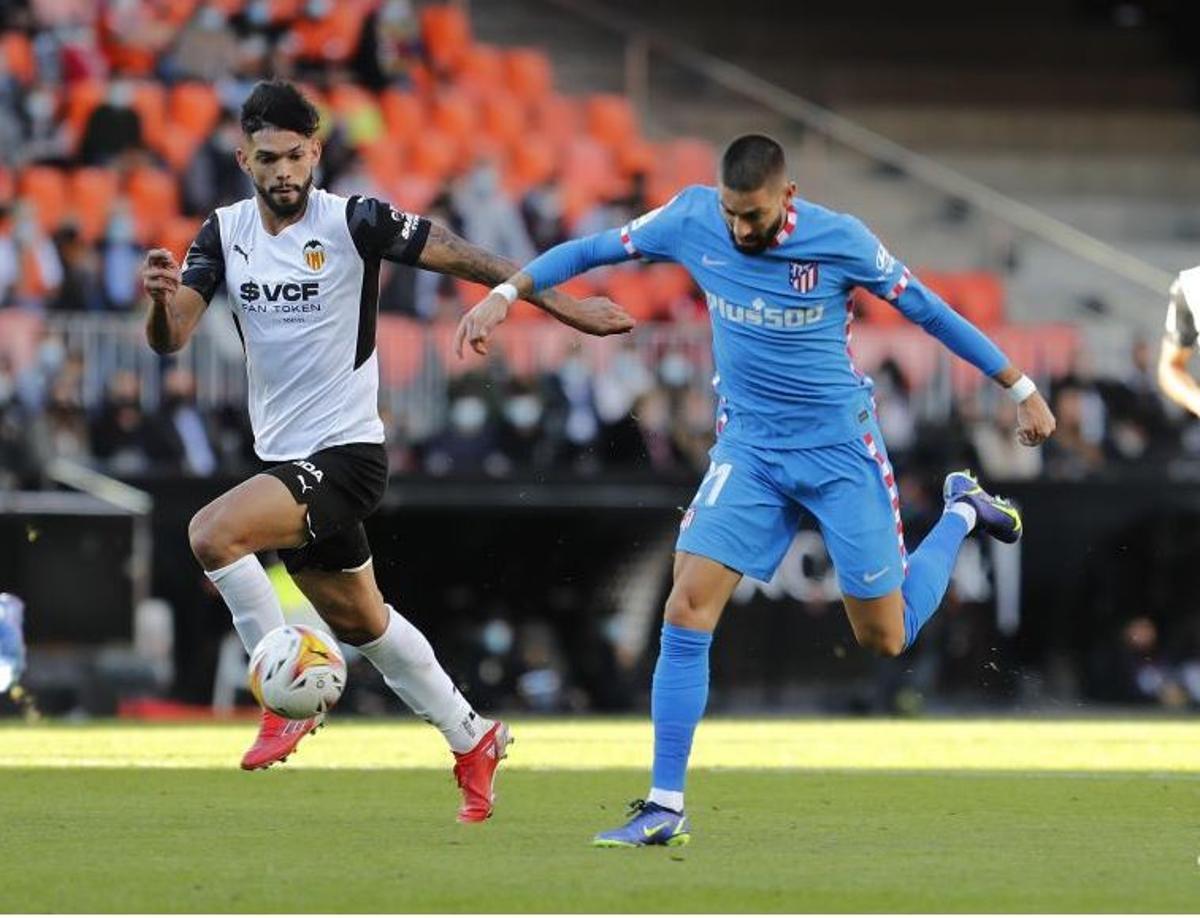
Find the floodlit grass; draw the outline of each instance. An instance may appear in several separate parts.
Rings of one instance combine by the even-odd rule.
[[[0,727],[0,911],[963,911],[1194,911],[1200,900],[1200,724],[1178,721],[946,721],[712,720],[699,730],[688,794],[695,839],[688,848],[633,851],[592,850],[589,835],[622,821],[624,801],[645,793],[650,743],[649,725],[635,720],[517,721],[515,745],[500,777],[498,815],[485,826],[457,826],[448,754],[434,730],[412,722],[337,723],[306,741],[287,766],[244,775],[235,766],[255,726],[13,725]]]

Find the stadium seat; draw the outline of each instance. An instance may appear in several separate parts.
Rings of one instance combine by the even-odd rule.
[[[553,90],[553,71],[548,57],[543,51],[533,48],[515,48],[504,53],[503,57],[504,71],[508,89],[527,104],[536,102],[552,94]]]
[[[319,19],[300,18],[294,24],[290,38],[293,43],[293,53],[296,58],[309,61],[331,63],[343,63],[349,59],[358,46],[365,18],[368,11],[366,5],[359,0],[338,0],[336,4],[331,4],[329,14]]]
[[[476,43],[468,47],[459,62],[455,80],[456,85],[475,96],[484,98],[493,92],[502,91],[505,84],[505,68],[503,55],[499,49],[492,45]]]
[[[0,54],[6,65],[6,69],[21,83],[27,85],[34,81],[36,74],[36,65],[31,42],[27,36],[19,32],[13,31],[8,31],[0,34]]]
[[[717,160],[716,153],[711,144],[703,140],[692,138],[684,138],[670,142],[668,146],[667,160],[669,167],[680,187],[695,184],[712,185],[716,182]]]
[[[169,173],[155,168],[143,167],[134,170],[129,176],[126,190],[137,229],[137,238],[144,242],[156,238],[167,221],[178,214],[179,208],[178,188],[175,178]]]
[[[385,388],[402,389],[413,383],[423,366],[425,357],[424,338],[424,327],[410,318],[382,314],[377,318],[376,343],[381,382]]]
[[[157,149],[166,130],[166,92],[164,86],[155,82],[145,81],[135,84],[131,106],[138,114],[141,122],[142,137],[148,146]]]
[[[639,138],[636,138],[615,148],[614,152],[617,168],[622,175],[628,177],[638,174],[651,174],[656,167],[657,155],[657,150],[656,146]]]
[[[555,147],[561,149],[582,133],[583,112],[581,104],[571,97],[554,94],[542,98],[531,107],[533,132],[553,143]]]
[[[506,191],[515,196],[520,196],[531,188],[548,180],[555,174],[557,167],[557,159],[554,148],[545,138],[533,134],[526,140],[517,142],[511,149],[505,167],[504,184]]]
[[[596,94],[587,98],[585,105],[586,130],[591,136],[615,150],[634,141],[638,135],[637,118],[627,97],[615,94]]]
[[[599,198],[606,198],[618,192],[622,184],[621,178],[617,173],[611,151],[594,140],[581,137],[570,142],[564,151],[561,166],[563,183]]]
[[[642,322],[651,320],[665,311],[658,308],[655,303],[650,283],[642,270],[634,269],[614,269],[609,272],[604,281],[605,293],[624,309],[637,321]]]
[[[280,25],[294,21],[299,17],[303,10],[304,0],[269,0],[267,7],[269,21],[274,25]]]
[[[164,221],[157,236],[156,243],[159,247],[165,248],[172,252],[178,262],[182,263],[188,248],[198,232],[202,223],[202,219],[182,216],[175,216]]]
[[[436,179],[444,179],[451,175],[459,163],[460,150],[458,145],[452,137],[431,128],[420,132],[416,135],[408,152],[407,166],[409,170],[420,176]]]
[[[90,243],[102,237],[119,190],[119,181],[116,173],[110,169],[95,167],[84,167],[74,170],[68,180],[68,191],[73,221],[78,228],[82,239]]]
[[[81,140],[88,120],[93,110],[103,102],[107,93],[107,84],[101,80],[80,80],[70,84],[67,91],[66,118],[75,146]]]
[[[470,144],[475,134],[478,120],[476,106],[468,96],[458,90],[445,90],[437,94],[433,102],[431,123],[435,128],[454,140],[462,147]]]
[[[515,96],[504,90],[496,90],[482,97],[479,106],[479,119],[482,130],[486,135],[505,147],[515,148],[527,140],[527,124],[525,110]]]
[[[220,101],[214,88],[206,83],[191,81],[177,84],[170,90],[169,101],[169,110],[171,114],[171,132],[181,131],[193,138],[202,139],[210,134],[220,115]]]
[[[46,233],[53,233],[67,214],[68,192],[65,175],[59,168],[36,165],[26,168],[19,174],[17,190],[18,195],[29,200],[35,211],[38,224]]]
[[[378,100],[390,139],[397,144],[406,144],[424,128],[426,115],[423,105],[416,95],[393,88],[387,88],[380,93]]]
[[[404,210],[417,213],[424,213],[443,188],[439,180],[424,176],[409,174],[402,171],[393,175],[390,181],[380,183],[390,201],[398,207]]]
[[[326,100],[333,115],[345,130],[348,142],[357,148],[387,137],[386,124],[375,95],[362,87],[348,83],[340,83],[329,90]]]
[[[956,287],[957,301],[954,305],[959,312],[979,327],[989,329],[1000,325],[1004,320],[1004,288],[1002,282],[995,274],[985,271],[969,271],[958,274]]]
[[[646,279],[647,289],[656,311],[661,314],[673,314],[680,301],[694,302],[698,294],[695,284],[686,269],[679,265],[658,262],[643,269]]]
[[[171,124],[162,134],[154,148],[157,153],[161,156],[171,171],[176,174],[180,174],[185,170],[202,139]]]
[[[437,71],[446,73],[455,71],[463,57],[467,54],[472,40],[469,20],[465,11],[456,6],[448,4],[429,5],[420,11],[422,34],[428,57]]]

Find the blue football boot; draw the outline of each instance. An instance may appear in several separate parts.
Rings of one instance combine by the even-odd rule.
[[[969,470],[948,473],[944,483],[943,496],[947,505],[957,502],[967,503],[976,510],[978,528],[1000,541],[1009,544],[1017,542],[1022,535],[1022,520],[1019,512],[1011,502],[986,492]]]
[[[622,827],[597,834],[592,841],[595,847],[636,847],[656,845],[679,846],[687,844],[690,840],[686,815],[657,804],[638,799],[630,804],[629,821]]]

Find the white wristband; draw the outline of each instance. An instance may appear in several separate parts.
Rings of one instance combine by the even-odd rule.
[[[1009,396],[1014,402],[1019,404],[1023,402],[1038,390],[1035,384],[1027,375],[1023,375],[1006,390]]]
[[[512,283],[504,282],[493,288],[491,292],[502,296],[510,305],[518,299],[518,290]]]

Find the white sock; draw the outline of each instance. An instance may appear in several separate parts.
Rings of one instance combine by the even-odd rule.
[[[262,565],[254,554],[249,554],[226,566],[206,573],[221,595],[231,612],[234,626],[248,654],[252,653],[264,634],[285,623],[279,599]]]
[[[684,793],[681,791],[669,791],[652,787],[647,797],[647,801],[667,808],[676,812],[682,813],[684,808]]]
[[[470,752],[494,722],[480,717],[457,689],[438,662],[431,646],[422,633],[388,605],[389,623],[382,637],[357,648],[382,674],[386,683],[407,706],[442,732],[453,751],[459,753]]]
[[[977,523],[977,512],[973,506],[963,501],[956,501],[949,506],[945,511],[958,514],[968,523],[968,532],[973,531]]]

